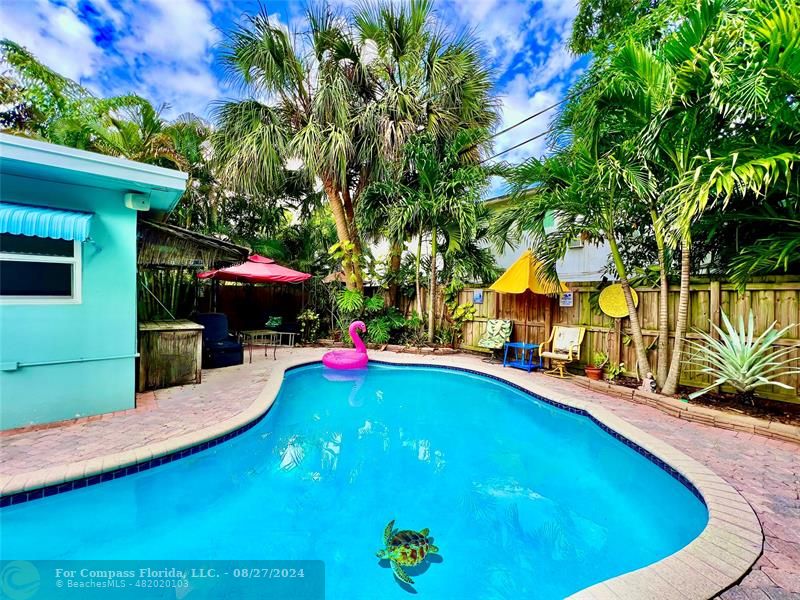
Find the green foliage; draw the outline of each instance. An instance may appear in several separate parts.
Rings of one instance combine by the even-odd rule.
[[[383,317],[379,317],[370,320],[367,324],[367,338],[370,343],[383,344],[388,343],[390,339],[391,328],[387,319]]]
[[[374,296],[367,298],[364,307],[365,312],[369,314],[373,314],[380,311],[384,309],[384,300],[383,296],[379,295],[374,295]]]
[[[603,368],[607,364],[609,359],[609,355],[605,352],[601,351],[595,351],[593,355],[592,363],[594,367],[599,368]]]
[[[339,292],[336,300],[338,309],[348,318],[351,316],[355,317],[359,316],[365,305],[365,299],[363,293],[356,290],[344,289]]]
[[[381,308],[371,311],[373,315],[380,310],[383,313],[372,317],[366,322],[367,328],[367,338],[369,342],[380,344],[385,344],[391,341],[393,337],[398,338],[405,324],[405,320],[401,314],[393,307],[384,310],[381,303]]]
[[[319,339],[320,319],[320,315],[312,309],[307,309],[300,313],[297,318],[300,326],[300,336],[303,343],[311,343],[315,342]]]
[[[569,43],[571,50],[576,53],[581,54],[593,51],[602,55],[616,37],[659,2],[636,0],[580,0],[578,4],[578,11],[572,27],[572,33]]]
[[[318,176],[333,206],[345,210],[335,214],[340,226],[338,256],[355,271],[348,287],[359,287],[362,245],[359,236],[388,237],[393,244],[405,238],[388,233],[386,215],[378,201],[367,210],[360,210],[363,193],[371,182],[390,172],[411,136],[424,129],[438,140],[461,126],[489,128],[497,121],[497,104],[492,94],[492,82],[471,33],[451,35],[434,13],[432,3],[425,1],[402,2],[381,1],[358,5],[351,9],[338,9],[325,2],[312,4],[306,12],[307,27],[289,33],[262,7],[258,14],[244,16],[226,36],[221,51],[223,66],[230,81],[243,91],[243,99],[219,103],[216,112],[218,126],[212,137],[220,178],[236,191],[249,196],[271,195],[285,186],[288,162],[299,162],[311,182]]]
[[[787,389],[792,387],[776,380],[780,377],[800,372],[800,368],[787,366],[792,363],[798,364],[798,358],[785,358],[794,352],[799,346],[774,348],[775,343],[796,325],[789,325],[779,330],[775,329],[775,321],[758,338],[754,334],[754,316],[751,309],[746,327],[742,317],[739,318],[738,327],[734,327],[726,314],[722,313],[723,329],[711,324],[718,335],[718,340],[706,332],[696,331],[702,340],[688,340],[689,345],[694,351],[689,362],[697,367],[697,371],[711,377],[712,383],[705,388],[691,394],[689,398],[696,398],[721,385],[730,385],[743,395],[751,395],[756,388],[767,385],[773,385]]]
[[[642,4],[626,0],[607,2],[581,0],[581,13],[594,16],[576,20],[574,34],[596,34],[605,56],[591,65],[556,122],[556,136],[569,141],[546,160],[532,159],[511,173],[510,180],[518,198],[494,228],[498,238],[507,231],[532,236],[537,255],[545,259],[547,273],[554,274],[553,261],[564,255],[574,234],[594,243],[616,235],[626,267],[646,269],[655,263],[655,233],[659,233],[674,247],[692,231],[694,266],[720,272],[732,267],[738,280],[774,269],[799,269],[800,263],[791,251],[800,235],[795,214],[799,192],[797,170],[800,163],[800,118],[797,111],[800,20],[800,2],[771,0],[702,0],[690,3],[673,0]],[[556,232],[544,231],[543,222],[546,214],[555,215]],[[787,228],[780,241],[773,237],[776,226]],[[707,268],[699,262],[711,255]]]
[[[605,376],[606,380],[611,381],[615,380],[617,377],[625,372],[625,363],[623,362],[618,363],[614,362],[610,362],[605,368]]]
[[[451,323],[452,337],[451,343],[455,346],[458,345],[463,337],[463,329],[464,323],[473,321],[476,313],[476,307],[470,302],[461,304],[455,306],[449,316],[449,319]]]

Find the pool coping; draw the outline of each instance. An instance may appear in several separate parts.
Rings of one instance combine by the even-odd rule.
[[[757,515],[739,492],[705,466],[664,442],[628,423],[608,410],[549,389],[542,393],[533,380],[515,381],[483,369],[438,363],[434,364],[420,362],[420,357],[400,356],[371,361],[380,364],[429,367],[473,373],[499,381],[557,407],[587,416],[599,426],[666,470],[699,496],[708,509],[709,521],[700,535],[679,551],[655,563],[595,584],[570,596],[570,600],[635,599],[679,598],[688,599],[711,598],[740,581],[763,552],[763,533]],[[39,470],[0,479],[0,506],[16,504],[99,483],[151,468],[215,446],[250,429],[266,415],[277,397],[286,372],[292,369],[320,362],[306,357],[291,357],[278,363],[259,394],[245,410],[219,423],[182,435],[127,451]]]

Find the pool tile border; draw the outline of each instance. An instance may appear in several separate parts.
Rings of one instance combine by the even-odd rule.
[[[757,517],[748,503],[734,488],[703,465],[662,441],[633,426],[604,408],[548,390],[546,396],[535,391],[536,381],[520,378],[522,374],[503,372],[503,376],[461,365],[416,362],[401,354],[394,360],[379,359],[371,362],[384,365],[429,367],[466,372],[494,379],[555,407],[587,417],[604,430],[669,473],[707,506],[709,521],[699,536],[679,551],[653,564],[596,584],[570,596],[570,600],[631,599],[671,598],[690,600],[711,598],[740,581],[763,551],[763,533]],[[276,366],[261,392],[247,409],[221,423],[161,442],[146,445],[137,449],[0,479],[0,506],[10,506],[89,486],[139,472],[189,456],[216,446],[251,429],[265,417],[275,400],[287,371],[320,362],[297,357]]]

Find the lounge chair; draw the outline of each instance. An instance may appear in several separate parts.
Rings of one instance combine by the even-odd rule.
[[[510,341],[511,335],[513,328],[513,321],[509,320],[488,320],[486,330],[478,342],[478,347],[485,348],[492,351],[491,359],[495,359],[495,353],[503,349],[506,342]]]
[[[561,378],[565,378],[567,374],[565,370],[566,365],[579,359],[580,353],[580,346],[585,334],[585,327],[575,327],[555,326],[548,340],[540,345],[540,358],[550,358],[552,367],[544,373]],[[542,351],[550,345],[551,351]]]
[[[196,313],[190,318],[203,326],[202,368],[216,368],[243,364],[243,346],[238,337],[229,333],[227,316],[222,313]]]

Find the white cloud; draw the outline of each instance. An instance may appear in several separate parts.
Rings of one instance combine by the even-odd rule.
[[[97,11],[101,15],[112,22],[115,27],[118,28],[122,27],[125,21],[125,15],[119,10],[111,4],[110,0],[90,0],[92,5]],[[77,0],[70,0],[74,2]]]
[[[220,95],[219,83],[211,70],[212,48],[220,40],[220,32],[213,26],[211,10],[200,0],[128,0],[122,7],[126,17],[127,26],[116,48],[122,55],[137,84],[136,91],[156,103],[167,103],[169,108],[165,116],[172,117],[184,112],[193,112],[202,116],[206,115],[209,102]]]
[[[530,0],[456,0],[450,9],[458,16],[458,20],[467,24],[486,45],[490,60],[501,73],[508,68],[516,55],[523,49],[528,32],[531,27],[532,20],[529,16],[534,2]],[[447,20],[444,14],[442,20]]]
[[[562,90],[559,85],[541,90],[536,90],[531,79],[522,74],[517,74],[501,91],[503,106],[503,121],[501,129],[511,126],[559,101],[562,96]],[[551,110],[520,125],[508,133],[498,137],[496,141],[497,151],[503,150],[548,130],[555,111]],[[531,156],[541,156],[547,150],[547,136],[545,135],[522,146],[502,156],[503,160],[513,164],[519,163]]]
[[[79,17],[78,0],[67,0],[67,4],[55,4],[47,0],[0,0],[3,4],[0,37],[7,37],[25,46],[44,63],[63,75],[79,81],[100,95],[116,95],[135,92],[158,104],[169,103],[167,118],[189,110],[205,116],[209,101],[220,96],[219,83],[211,70],[212,48],[220,40],[220,33],[213,25],[211,12],[202,0],[127,0],[113,4],[108,0],[85,0],[94,10],[90,20],[95,26],[102,25],[105,36],[98,36],[92,26]]]
[[[54,5],[45,0],[4,0],[2,4],[2,17],[0,21],[0,37],[10,39],[26,47],[43,62],[56,71],[72,79],[79,80],[93,76],[99,68],[103,59],[101,50],[94,42],[92,29],[80,20],[74,9],[65,5]]]
[[[118,48],[126,55],[133,56],[146,53],[153,57],[175,62],[208,59],[211,46],[219,40],[221,34],[214,28],[211,18],[211,13],[204,3],[195,0],[137,0],[126,4],[123,9],[127,16],[130,33],[118,44]]]

